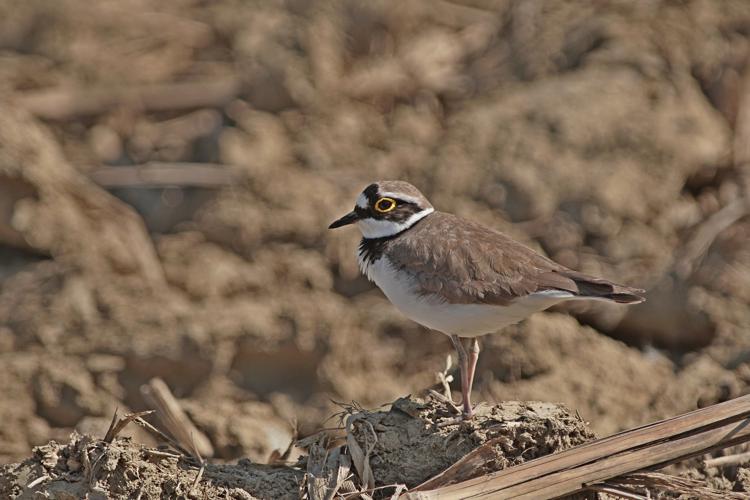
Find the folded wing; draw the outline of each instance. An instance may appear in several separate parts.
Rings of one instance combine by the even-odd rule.
[[[449,303],[483,303],[501,305],[509,304],[519,297],[546,291],[558,291],[571,294],[569,298],[601,299],[627,304],[643,302],[642,290],[621,285],[571,270],[554,262],[503,234],[474,222],[444,213],[436,212],[426,218],[400,237],[390,242],[389,258],[394,266],[410,274],[419,292],[425,295],[436,296]]]

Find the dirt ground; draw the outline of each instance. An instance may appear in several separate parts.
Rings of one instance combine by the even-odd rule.
[[[750,4],[743,0],[605,1],[486,0],[415,2],[128,0],[4,1],[0,3],[0,363],[0,463],[19,462],[51,439],[68,444],[71,432],[103,436],[114,411],[148,409],[140,387],[154,377],[163,378],[212,447],[214,464],[246,459],[265,464],[273,452],[328,425],[343,401],[373,408],[433,388],[451,350],[450,341],[403,318],[359,273],[354,255],[359,236],[355,230],[326,231],[327,224],[351,208],[358,191],[374,179],[406,179],[420,187],[438,209],[473,218],[509,233],[569,267],[648,289],[646,304],[628,308],[589,304],[550,311],[484,340],[477,377],[476,401],[539,401],[564,403],[601,435],[746,394],[750,385],[750,223],[746,201],[750,192]],[[157,444],[149,434],[129,426],[134,446]]]
[[[341,458],[347,474],[368,464],[373,486],[403,484],[412,488],[435,476],[469,453],[487,443],[489,450],[484,465],[460,476],[465,480],[588,441],[594,436],[584,422],[561,406],[547,403],[505,403],[480,408],[474,420],[463,424],[441,425],[448,420],[455,420],[456,413],[444,403],[431,399],[400,398],[386,411],[348,410],[346,419],[351,441],[347,441],[349,450],[357,448],[364,458],[358,462],[356,453],[332,451],[334,443],[323,446],[312,442],[306,455],[296,466],[256,464],[245,458],[235,464],[207,465],[201,476],[203,481],[195,482],[200,467],[178,454],[144,447],[127,438],[116,438],[109,444],[76,433],[67,445],[52,443],[35,449],[34,456],[21,463],[0,469],[0,493],[4,497],[33,498],[38,492],[56,498],[82,498],[87,494],[102,497],[130,498],[140,495],[150,498],[162,498],[179,495],[195,498],[299,498],[303,492],[310,492],[317,479],[324,479],[326,466],[339,467]]]

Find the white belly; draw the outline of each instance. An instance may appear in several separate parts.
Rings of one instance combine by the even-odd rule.
[[[518,323],[533,313],[543,310],[572,296],[563,292],[544,292],[517,299],[509,306],[500,306],[481,304],[451,304],[443,302],[437,296],[427,297],[415,293],[413,280],[405,274],[396,272],[386,257],[382,257],[364,270],[369,278],[378,286],[397,309],[414,321],[422,325],[449,335],[454,334],[463,337],[473,337],[495,332],[506,326]]]

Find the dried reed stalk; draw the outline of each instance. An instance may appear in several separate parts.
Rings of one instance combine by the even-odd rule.
[[[159,417],[165,426],[182,448],[186,449],[199,463],[203,462],[202,456],[213,456],[213,448],[208,438],[196,428],[182,409],[179,403],[174,397],[165,382],[157,377],[141,387],[141,392],[148,403],[156,409]]]

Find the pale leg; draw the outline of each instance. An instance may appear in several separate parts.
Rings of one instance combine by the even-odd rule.
[[[473,414],[470,398],[470,385],[468,376],[469,372],[469,361],[467,353],[460,339],[457,335],[451,335],[451,340],[457,353],[461,378],[461,385],[463,405],[463,415],[466,420],[472,418]]]
[[[470,394],[473,387],[473,382],[475,375],[476,367],[479,355],[480,349],[479,342],[477,338],[473,338],[471,345],[471,349],[468,356],[468,372],[467,376],[468,380],[468,393]]]

